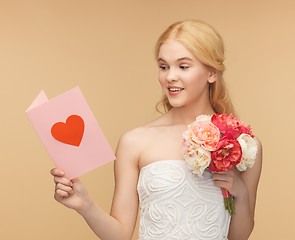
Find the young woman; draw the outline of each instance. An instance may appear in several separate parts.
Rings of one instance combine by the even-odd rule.
[[[240,240],[247,239],[253,230],[256,195],[262,164],[262,148],[260,140],[255,137],[258,145],[258,150],[254,166],[241,173],[234,167],[230,170],[218,173],[212,173],[206,169],[202,179],[187,169],[181,150],[182,144],[182,134],[199,114],[211,115],[217,113],[236,114],[230,100],[222,75],[225,68],[223,64],[224,58],[224,48],[222,38],[211,25],[199,20],[185,20],[173,24],[160,36],[155,49],[155,56],[159,66],[159,81],[163,91],[162,103],[166,112],[156,120],[146,125],[130,130],[120,137],[116,151],[117,158],[114,162],[115,180],[115,190],[110,214],[106,213],[90,199],[85,187],[78,178],[71,180],[65,179],[61,169],[55,168],[51,170],[56,185],[54,198],[64,205],[77,211],[86,221],[95,234],[102,239],[117,240],[131,239],[135,228],[138,210],[140,206],[140,220],[139,239],[236,239]],[[231,217],[224,208],[223,198],[220,187],[227,189],[234,198],[236,214]]]

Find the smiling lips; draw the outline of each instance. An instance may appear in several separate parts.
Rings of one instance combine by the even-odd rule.
[[[168,90],[170,95],[175,95],[179,94],[183,89],[184,91],[184,88],[173,86],[168,86]]]

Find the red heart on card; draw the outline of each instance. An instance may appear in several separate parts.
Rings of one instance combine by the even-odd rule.
[[[83,136],[84,132],[84,122],[82,118],[80,116],[76,115],[71,115],[66,119],[66,123],[60,122],[55,123],[51,128],[51,133],[54,138],[59,141],[66,144],[77,146],[79,146]]]

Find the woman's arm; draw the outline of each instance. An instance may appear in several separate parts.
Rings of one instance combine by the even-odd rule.
[[[138,166],[139,150],[137,146],[138,140],[135,135],[136,130],[132,130],[122,135],[120,139],[116,151],[116,156],[117,158],[114,162],[115,188],[112,206],[110,215],[104,212],[94,203],[90,204],[90,207],[79,212],[84,218],[88,224],[96,234],[99,237],[104,240],[110,239],[111,240],[117,240],[131,239],[135,228],[138,210],[138,203],[137,184],[139,171],[138,170]]]
[[[103,240],[117,240],[131,239],[133,234],[136,222],[139,202],[137,192],[138,170],[139,148],[137,147],[138,141],[135,130],[131,130],[120,137],[116,151],[116,160],[114,161],[115,187],[111,212],[109,215],[90,199],[79,178],[72,180],[72,184],[66,182],[66,180],[56,176],[55,179],[58,184],[56,190],[55,199],[63,204],[76,210],[83,217],[95,234]],[[77,201],[73,202],[76,198],[80,204],[76,204]],[[62,180],[66,185],[68,186],[62,185]]]
[[[243,172],[241,172],[235,168],[235,167],[227,171],[222,172],[213,174],[213,178],[217,186],[223,187],[229,191],[234,198],[234,203],[236,211],[236,214],[232,216],[229,230],[228,239],[231,240],[244,240],[248,239],[254,227],[254,216],[256,200],[256,196],[258,184],[260,177],[262,166],[262,146],[260,140],[256,137],[255,137],[258,147],[258,149],[254,165],[252,168],[250,168]]]

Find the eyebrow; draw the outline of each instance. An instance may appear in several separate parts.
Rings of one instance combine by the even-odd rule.
[[[186,60],[193,61],[191,58],[185,57],[183,57],[176,60],[177,61]],[[160,58],[159,57],[158,61],[162,61],[166,62],[164,59]]]

